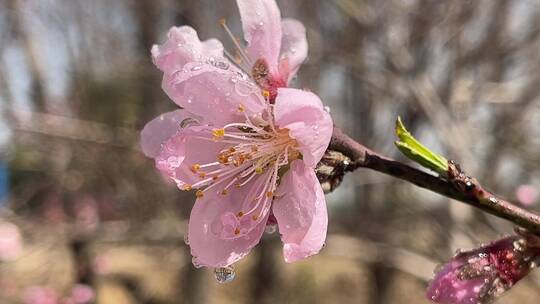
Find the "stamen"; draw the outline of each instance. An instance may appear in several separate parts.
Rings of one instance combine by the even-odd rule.
[[[204,192],[202,190],[198,190],[196,193],[196,196],[198,199],[203,197],[204,196]]]
[[[272,198],[274,194],[273,191],[267,191],[266,194],[267,197]]]
[[[195,174],[199,171],[197,170],[200,170],[201,166],[199,164],[195,164],[191,166],[190,170]]]
[[[259,218],[258,217],[257,215],[253,215],[252,218],[253,221],[255,221]]]
[[[240,234],[240,232],[239,228],[237,228],[234,230],[234,234],[236,235]]]
[[[242,113],[246,112],[245,111],[245,107],[241,104],[239,104],[238,107],[238,111]]]
[[[221,129],[216,129],[212,130],[212,135],[213,135],[215,139],[217,139],[221,138],[225,136],[225,131],[222,127]]]
[[[270,96],[270,91],[269,91],[265,89],[262,90],[262,94],[265,98],[269,98]]]
[[[192,185],[190,184],[186,184],[184,185],[182,190],[187,191],[193,190],[192,189]]]
[[[260,167],[256,167],[255,170],[256,173],[258,174],[262,174],[264,171],[264,169]]]
[[[237,50],[244,60],[251,66],[252,64],[251,60],[249,58],[245,52],[243,50],[238,41],[229,28],[226,23],[226,21],[223,17],[221,20],[220,18],[220,24],[224,29],[231,39],[235,45],[237,49]]]
[[[240,218],[244,216],[244,214],[241,210],[239,213],[238,211],[237,217]]]

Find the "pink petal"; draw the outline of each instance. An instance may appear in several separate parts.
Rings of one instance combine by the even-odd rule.
[[[312,168],[308,167],[300,160],[295,160],[291,165],[290,170],[285,174],[277,191],[277,199],[274,200],[273,207],[273,214],[277,220],[279,229],[284,246],[284,257],[286,262],[293,262],[306,258],[319,252],[323,246],[326,238],[328,219],[324,193]]]
[[[141,132],[141,147],[145,155],[153,158],[157,156],[161,149],[161,145],[167,140],[176,134],[181,128],[181,122],[195,122],[200,120],[192,114],[184,110],[177,110],[166,113],[160,115],[145,125],[145,126]]]
[[[158,68],[164,72],[172,72],[181,69],[186,63],[195,61],[206,62],[211,56],[221,60],[225,60],[223,57],[223,46],[218,40],[212,39],[202,42],[200,41],[196,31],[192,28],[188,26],[172,27],[168,32],[166,42],[161,45],[154,45],[151,51],[154,62]]]
[[[238,189],[231,189],[230,193],[225,196],[218,193],[222,190],[218,189],[205,191],[204,197],[196,201],[190,216],[188,239],[193,257],[193,262],[196,267],[204,266],[209,267],[223,267],[228,266],[243,258],[259,241],[265,229],[269,211],[263,216],[251,227],[234,238],[234,231],[237,227],[241,231],[246,225],[245,220],[251,221],[250,215],[246,215],[241,218],[236,216],[239,211],[246,211],[243,207],[254,199],[258,186],[263,181],[264,175]]]
[[[277,70],[278,58],[281,47],[282,32],[280,11],[275,0],[237,0],[237,4],[240,12],[245,40],[248,42],[247,52],[250,59],[254,62],[260,59],[265,59],[269,67],[272,74],[276,74]]]
[[[241,103],[245,109],[247,114],[252,115],[260,112],[265,108],[264,101],[260,95],[260,91],[257,85],[243,78],[242,74],[235,72],[229,68],[221,68],[208,64],[192,62],[185,65],[184,68],[173,73],[165,73],[162,85],[164,90],[173,101],[190,112],[203,117],[205,123],[220,126],[232,122],[236,122],[245,121],[245,115],[238,110]]]
[[[296,89],[286,88],[279,88],[275,104],[274,114],[277,125],[281,128],[287,128],[291,137],[297,140],[299,144],[299,149],[307,166],[315,167],[324,154],[329,144],[333,130],[333,124],[330,115],[324,110],[323,105],[318,96],[310,92]]]
[[[222,143],[212,140],[211,128],[204,126],[192,126],[179,130],[177,134],[169,139],[163,144],[159,154],[155,157],[156,167],[165,175],[169,177],[176,182],[179,188],[183,188],[187,184],[192,185],[202,180],[199,175],[191,171],[191,167],[196,164],[202,165],[208,163],[216,162],[218,154],[226,145]]]
[[[308,45],[306,35],[306,30],[302,23],[293,19],[283,19],[282,24],[283,35],[281,49],[280,62],[287,62],[285,63],[280,63],[280,66],[287,66],[289,71],[285,72],[280,71],[280,74],[284,75],[288,75],[288,81],[290,81],[296,74],[300,66],[305,60],[307,58],[308,50]]]

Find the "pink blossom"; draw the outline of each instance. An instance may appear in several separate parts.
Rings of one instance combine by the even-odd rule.
[[[516,195],[520,203],[527,206],[532,205],[535,203],[538,197],[538,191],[533,185],[529,185],[525,184],[526,185],[520,185],[516,191]]]
[[[0,224],[0,261],[12,261],[18,258],[22,252],[23,246],[22,238],[19,229],[15,224],[4,222]]]
[[[57,295],[56,291],[48,287],[34,286],[35,287],[30,287],[25,290],[23,297],[23,304],[58,304],[59,300],[58,293]]]
[[[94,290],[90,286],[83,284],[76,284],[73,288],[71,293],[71,297],[70,297],[73,303],[78,304],[85,304],[90,303],[94,300],[95,296]]]
[[[313,170],[326,150],[332,134],[333,124],[319,97],[310,92],[286,87],[308,54],[304,27],[298,21],[281,19],[279,10],[274,0],[238,0],[247,47],[243,48],[235,39],[240,59],[232,60],[219,41],[212,39],[201,42],[193,29],[186,26],[170,29],[166,43],[152,48],[153,61],[163,73],[163,88],[172,100],[183,109],[161,115],[146,125],[141,134],[141,145],[145,154],[155,159],[156,167],[182,190],[196,189],[197,200],[190,215],[188,238],[195,266],[222,267],[229,266],[245,256],[260,240],[269,218],[276,218],[284,245],[283,254],[288,263],[317,254],[325,242],[327,227],[327,211],[323,192]],[[226,31],[230,33],[229,28],[222,22]]]
[[[540,253],[539,238],[528,234],[528,236],[516,236],[504,238],[485,246],[469,251],[459,253],[437,273],[427,290],[427,297],[435,303],[444,304],[465,304],[488,303],[508,289],[529,273]]]

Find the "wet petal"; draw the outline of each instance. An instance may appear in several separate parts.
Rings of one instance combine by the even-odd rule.
[[[165,74],[162,85],[164,90],[172,100],[180,106],[193,113],[202,117],[205,123],[216,126],[221,126],[227,123],[245,121],[245,115],[239,111],[240,103],[248,115],[260,113],[264,108],[264,101],[260,95],[260,91],[257,85],[248,80],[242,75],[228,68],[226,69],[217,67],[209,64],[197,63],[188,63],[182,69],[170,74]]]
[[[196,164],[203,164],[216,162],[218,153],[226,147],[226,145],[217,141],[212,140],[211,128],[204,126],[193,126],[179,130],[177,134],[170,138],[163,144],[159,154],[155,157],[156,167],[166,176],[176,182],[179,188],[183,189],[188,185],[192,185],[204,179],[196,172],[192,172],[192,166]]]
[[[299,149],[307,166],[315,167],[322,157],[328,146],[333,132],[333,124],[330,115],[325,111],[322,103],[318,96],[310,92],[296,89],[284,88],[279,88],[275,104],[274,114],[277,125],[281,128],[289,129],[289,133],[291,137],[296,139],[300,146]]]
[[[245,39],[248,43],[247,51],[250,58],[253,62],[261,58],[266,60],[272,74],[276,74],[277,70],[278,58],[281,46],[282,32],[280,11],[275,0],[237,0],[242,22],[244,35]]]
[[[195,123],[200,119],[187,111],[183,110],[177,110],[162,114],[157,117],[145,125],[145,126],[141,132],[141,148],[146,156],[154,158],[159,154],[162,144],[177,133],[181,128],[182,123],[189,123],[187,122]]]
[[[300,160],[295,160],[291,165],[290,170],[285,174],[277,192],[278,195],[273,204],[273,214],[277,220],[279,229],[284,246],[284,257],[286,262],[293,262],[306,258],[319,252],[323,246],[326,238],[328,218],[324,194],[312,168],[308,167]]]
[[[171,72],[181,69],[186,63],[193,62],[206,62],[210,57],[214,57],[220,60],[225,60],[223,54],[223,45],[217,39],[211,39],[201,42],[195,30],[187,25],[180,27],[172,27],[168,32],[166,42],[160,45],[154,45],[151,51],[154,62],[158,68],[164,72]]]
[[[307,58],[308,50],[308,45],[306,35],[306,30],[302,23],[293,19],[283,19],[282,24],[283,36],[282,40],[280,60],[280,75],[288,75],[288,81],[290,81],[296,74],[300,66],[305,60]],[[281,70],[286,69],[286,72]]]
[[[216,189],[207,191],[202,198],[197,200],[190,215],[188,239],[195,266],[222,267],[231,265],[247,255],[254,246],[258,244],[266,226],[269,211],[249,230],[240,232],[245,226],[244,220],[251,220],[248,215],[239,218],[238,213],[242,210],[245,200],[253,200],[257,181],[253,181],[239,189],[235,189],[225,196],[220,194]]]

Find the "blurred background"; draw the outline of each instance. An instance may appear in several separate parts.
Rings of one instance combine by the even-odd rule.
[[[279,233],[266,233],[261,244],[246,259],[236,265],[236,280],[218,285],[211,270],[194,268],[183,237],[194,196],[180,191],[159,176],[151,160],[144,157],[138,147],[139,131],[150,119],[175,107],[160,88],[161,74],[150,60],[150,46],[164,41],[167,30],[174,25],[192,25],[203,39],[214,37],[230,44],[217,22],[221,17],[241,37],[240,19],[234,0],[0,0],[0,303],[97,303],[112,304],[151,303],[428,303],[423,293],[436,265],[449,259],[457,249],[468,248],[512,232],[512,225],[458,203],[372,171],[360,170],[346,176],[343,184],[327,197],[330,216],[328,243],[319,255],[295,264],[283,263]],[[433,149],[460,163],[490,189],[531,209],[539,209],[537,193],[540,186],[540,2],[536,0],[383,0],[278,0],[283,16],[298,18],[307,28],[310,51],[294,85],[315,91],[331,109],[335,123],[368,147],[402,160],[393,145],[393,122],[400,114],[410,130]],[[498,303],[538,303],[540,274],[537,270],[504,296]]]

